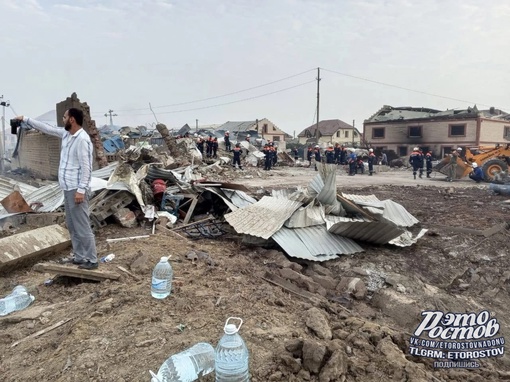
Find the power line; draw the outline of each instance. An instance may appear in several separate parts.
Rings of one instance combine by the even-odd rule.
[[[205,98],[189,101],[172,104],[157,106],[152,106],[153,109],[169,107],[180,106],[189,104],[202,102],[215,99],[221,98],[245,92],[267,86],[280,82],[293,78],[297,77],[315,70],[316,69],[309,69],[309,70],[289,76],[273,81],[267,83],[244,89],[224,94]],[[137,108],[133,109],[116,110],[119,112],[138,111],[142,111],[149,110],[149,108]],[[100,112],[96,114],[101,114]]]
[[[169,114],[185,112],[199,110],[207,109],[217,107],[243,102],[279,93],[299,87],[312,83],[316,82],[316,80],[312,80],[300,84],[278,90],[260,95],[251,97],[229,102],[218,104],[211,105],[197,108],[177,110],[174,111],[160,112],[157,114]],[[130,114],[127,116],[135,116],[154,115],[151,113],[142,113],[138,114]]]
[[[361,80],[377,84],[386,86],[417,93],[430,96],[446,99],[471,104],[475,104],[483,106],[491,107],[491,105],[465,100],[459,99],[452,97],[435,94],[413,89],[391,84],[379,81],[361,77],[348,74],[332,70],[321,68],[322,70],[333,73],[343,76]],[[500,109],[504,109],[499,107],[498,107]]]

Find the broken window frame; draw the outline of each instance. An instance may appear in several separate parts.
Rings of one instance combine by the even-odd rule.
[[[504,126],[504,133],[503,138],[506,140],[510,140],[510,126]]]
[[[448,137],[466,137],[466,132],[467,124],[463,123],[465,124],[454,123],[456,124],[449,124],[448,127]],[[456,128],[460,128],[461,126],[463,130],[463,134],[453,134],[453,129]]]
[[[423,136],[423,126],[421,125],[411,125],[409,126],[408,127],[408,138],[422,138]],[[416,129],[418,130],[418,134],[413,134],[413,130]]]
[[[385,127],[375,127],[373,128],[372,129],[372,139],[385,139]],[[377,133],[376,135],[376,131],[382,131],[382,136],[379,136]]]
[[[398,154],[400,157],[409,155],[408,154],[408,146],[397,146]]]

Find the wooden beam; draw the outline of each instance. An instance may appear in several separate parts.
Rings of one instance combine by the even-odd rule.
[[[184,224],[188,224],[188,223],[191,218],[197,203],[198,202],[198,198],[195,196],[192,201],[191,205],[188,210],[184,220],[183,222]]]
[[[40,272],[54,273],[55,274],[78,278],[94,280],[95,281],[103,281],[107,279],[114,280],[119,279],[120,275],[116,273],[108,271],[79,269],[77,266],[66,265],[62,265],[49,263],[40,263],[35,265],[33,269]]]
[[[42,335],[63,325],[71,320],[72,320],[72,318],[68,318],[64,320],[62,320],[51,326],[41,330],[26,337],[18,341],[14,342],[11,346],[11,348],[16,346],[21,343],[29,339],[35,338]]]

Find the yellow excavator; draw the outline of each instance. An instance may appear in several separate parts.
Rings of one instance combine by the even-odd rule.
[[[460,156],[457,159],[457,163],[455,179],[460,179],[468,175],[472,170],[472,164],[476,162],[483,171],[485,180],[490,182],[496,180],[500,174],[507,172],[510,164],[510,144],[502,145],[492,146],[465,147],[465,152],[464,157]],[[434,170],[450,177],[450,161],[451,157],[447,156],[440,161],[434,168]]]

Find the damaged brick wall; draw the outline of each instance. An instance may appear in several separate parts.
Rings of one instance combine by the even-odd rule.
[[[30,131],[24,135],[19,149],[19,153],[17,159],[13,161],[13,165],[19,168],[27,170],[36,177],[51,180],[56,180],[58,175],[59,157],[61,141],[58,137],[51,136],[35,131]]]
[[[63,127],[63,116],[66,110],[70,108],[76,108],[82,110],[84,114],[84,120],[83,127],[90,136],[94,147],[95,159],[99,168],[105,167],[108,163],[104,151],[103,144],[96,126],[95,121],[91,119],[90,112],[90,108],[86,102],[80,102],[76,93],[72,93],[72,95],[65,100],[56,105],[58,126]]]

